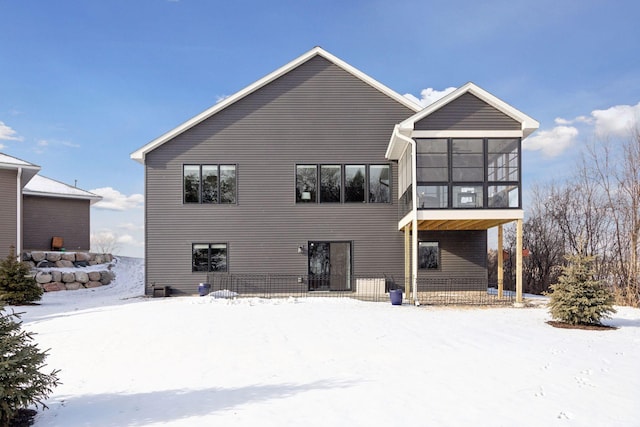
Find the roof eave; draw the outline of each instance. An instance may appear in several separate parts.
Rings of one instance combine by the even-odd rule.
[[[23,190],[22,194],[24,195],[44,197],[58,198],[71,199],[78,199],[89,200],[91,205],[92,205],[102,200],[102,196],[94,195],[81,195],[67,194],[46,192],[42,192],[30,190]]]

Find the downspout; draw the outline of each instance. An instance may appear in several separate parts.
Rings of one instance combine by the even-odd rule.
[[[17,212],[16,224],[17,228],[16,245],[16,255],[19,261],[21,259],[22,247],[22,196],[22,188],[21,181],[23,169],[20,167],[18,167],[17,178],[16,200]]]
[[[412,245],[411,264],[412,278],[411,277],[413,304],[418,304],[417,293],[418,258],[417,247],[418,249],[418,222],[417,218],[418,214],[417,203],[417,192],[416,177],[417,165],[416,142],[412,139],[402,134],[399,129],[399,125],[394,125],[394,132],[397,137],[407,143],[411,146],[411,164],[412,208]]]

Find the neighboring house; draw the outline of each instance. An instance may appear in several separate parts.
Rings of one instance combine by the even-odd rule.
[[[88,251],[90,247],[90,206],[100,200],[100,196],[39,175],[40,167],[0,152],[0,192],[2,199],[0,207],[0,254],[8,254],[10,246],[14,246],[18,255],[24,250],[51,250],[52,237],[62,237],[65,250],[81,250]]]
[[[296,276],[307,290],[355,290],[354,277],[385,276],[403,280],[415,291],[418,286],[428,286],[431,279],[460,277],[487,287],[487,229],[515,221],[521,231],[523,216],[521,190],[521,140],[538,127],[538,123],[470,82],[424,109],[322,49],[315,48],[132,153],[131,157],[145,166],[146,293],[151,295],[154,286],[171,286],[174,294],[193,294],[207,278],[232,274],[278,274]]]

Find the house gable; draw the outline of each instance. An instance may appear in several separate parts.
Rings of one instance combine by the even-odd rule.
[[[471,93],[468,92],[463,94],[459,97],[415,123],[414,130],[520,130],[521,126],[519,122]]]
[[[412,101],[392,90],[321,48],[316,47],[275,71],[227,98],[142,147],[131,154],[132,159],[144,164],[146,155],[157,148],[210,117],[219,113],[232,105],[257,91],[262,89],[281,77],[286,75],[307,62],[318,57],[323,59],[381,93],[407,108],[411,112],[417,112],[422,108]]]

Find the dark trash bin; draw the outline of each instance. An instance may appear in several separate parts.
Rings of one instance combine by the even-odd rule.
[[[205,296],[209,294],[211,290],[211,285],[207,283],[200,283],[198,287],[198,291],[200,296]]]
[[[402,305],[403,293],[404,292],[400,289],[393,289],[389,291],[392,306],[393,305]]]

